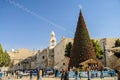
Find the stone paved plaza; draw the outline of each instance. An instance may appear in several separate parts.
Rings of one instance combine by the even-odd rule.
[[[93,78],[89,80],[117,80],[118,80],[117,77],[106,77],[102,79],[98,78]],[[24,77],[20,79],[16,79],[12,77],[10,78],[6,78],[8,77],[4,78],[6,77],[2,78],[2,80],[30,80],[30,78],[28,77]],[[60,80],[60,78],[42,78],[42,80]],[[80,78],[82,79],[78,79],[81,80],[88,80],[87,78]],[[32,80],[37,80],[37,78],[35,77],[33,77]],[[69,80],[74,80],[74,78],[70,78]]]

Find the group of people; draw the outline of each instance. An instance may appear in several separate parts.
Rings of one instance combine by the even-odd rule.
[[[69,80],[69,71],[62,69],[61,74],[61,80]],[[74,72],[74,76],[73,74],[74,78],[74,80],[82,79],[81,78],[81,73],[78,73],[80,72],[76,69]],[[94,77],[91,75],[91,71],[87,71],[87,74],[88,78],[87,76],[88,80],[90,80],[90,78]],[[105,78],[103,76],[103,72],[101,70],[100,72],[100,79]],[[97,78],[97,73],[96,76]]]
[[[44,74],[43,71],[44,70],[42,70],[38,68],[37,68],[36,72],[37,70],[37,80],[42,80],[43,74]],[[32,69],[30,72],[30,80],[32,80]]]
[[[69,80],[69,71],[62,69],[61,74],[61,80]]]
[[[67,70],[62,69],[61,74],[61,80],[69,80],[69,71]],[[78,70],[76,68],[75,73],[74,77],[76,79],[74,80],[78,80],[79,76]]]

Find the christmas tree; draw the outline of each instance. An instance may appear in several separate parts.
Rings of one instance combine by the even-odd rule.
[[[96,59],[96,58],[93,46],[89,36],[88,29],[87,31],[86,25],[84,19],[82,15],[82,14],[81,10],[79,16],[76,30],[74,38],[74,44],[73,42],[72,52],[70,56],[70,59],[69,66],[74,67],[72,66],[77,67],[78,67],[80,63],[85,61],[89,59]]]

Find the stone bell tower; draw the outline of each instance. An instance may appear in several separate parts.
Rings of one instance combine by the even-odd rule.
[[[49,49],[53,49],[56,45],[56,40],[54,31],[52,31],[50,36],[49,45]]]

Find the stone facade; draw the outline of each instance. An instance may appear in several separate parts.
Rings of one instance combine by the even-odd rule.
[[[118,59],[115,55],[114,57],[114,53],[113,48],[115,50],[119,50],[120,52],[120,48],[115,48],[115,41],[118,39],[120,39],[120,38],[103,38],[101,39],[92,39],[94,40],[98,40],[99,44],[100,45],[102,50],[104,53],[104,55],[102,56],[104,56],[102,60],[101,61],[105,66],[113,68],[113,67],[115,64],[115,63]],[[55,65],[53,66],[56,66],[60,69],[64,67],[67,67],[67,64],[65,63],[68,63],[68,59],[64,57],[66,44],[69,42],[73,43],[73,39],[71,38],[63,38],[63,40],[62,40],[55,46],[54,51],[54,63]]]
[[[31,51],[27,49],[23,48],[15,50],[13,50],[13,49],[7,53],[10,55],[11,60],[10,69],[12,69],[16,70],[17,69],[30,68],[30,59],[32,58],[29,58],[33,56],[37,53],[35,51]]]
[[[39,49],[36,54],[36,58],[37,58],[35,62],[31,63],[34,64],[34,68],[37,67],[45,68],[48,67],[61,69],[62,68],[66,68],[68,66],[68,62],[69,58],[67,58],[64,56],[65,52],[66,44],[68,44],[68,42],[69,42],[73,43],[73,39],[71,38],[62,38],[60,42],[52,49],[51,48],[47,48],[41,51]],[[32,64],[31,66],[33,66]]]
[[[37,55],[36,66],[39,67],[44,68],[49,67],[53,67],[54,65],[54,49],[51,49],[47,48],[45,49],[40,52],[38,50],[36,57]]]
[[[62,38],[60,42],[55,46],[54,51],[54,67],[57,67],[58,69],[65,68],[68,66],[68,58],[65,58],[64,54],[65,56],[65,52],[66,44],[70,43],[69,42],[73,43],[73,39],[71,38]]]
[[[105,66],[109,67],[114,68],[114,67],[116,64],[116,62],[120,59],[118,58],[114,55],[115,50],[116,51],[120,51],[120,48],[116,47],[115,46],[115,41],[118,39],[120,39],[120,38],[104,38],[102,39],[95,39],[93,40],[98,40],[101,47],[104,53],[104,59],[101,61],[103,62]]]
[[[13,52],[13,51],[8,52],[11,57],[11,58],[13,62],[14,67],[12,68],[16,69],[29,68],[27,69],[31,68],[32,69],[38,67],[46,68],[47,67],[55,68],[60,69],[69,67],[68,66],[69,58],[67,58],[63,55],[65,55],[65,51],[66,45],[67,44],[70,42],[73,43],[73,38],[62,38],[60,41],[54,48],[50,49],[49,47],[45,49],[36,51],[30,51],[26,49],[19,49]],[[99,43],[104,53],[104,59],[102,60],[101,61],[106,65],[104,66],[113,67],[115,63],[115,61],[116,63],[118,59],[115,55],[114,57],[114,50],[120,50],[120,48],[116,48],[114,47],[115,45],[115,41],[119,38],[105,38],[101,39],[95,39],[93,40],[98,40]]]

